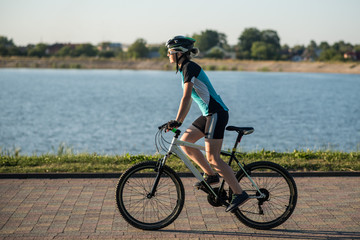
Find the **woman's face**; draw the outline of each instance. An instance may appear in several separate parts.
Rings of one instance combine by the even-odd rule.
[[[176,61],[176,54],[179,54],[174,51],[168,50],[167,57],[168,55],[170,63],[175,63]]]

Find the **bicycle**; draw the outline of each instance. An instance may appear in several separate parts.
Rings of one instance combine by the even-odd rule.
[[[206,147],[179,140],[178,138],[181,133],[180,129],[172,129],[174,135],[171,142],[166,141],[162,134],[167,124],[160,126],[155,138],[156,149],[160,148],[166,151],[165,155],[157,161],[149,161],[136,164],[124,172],[119,179],[116,189],[116,201],[119,212],[128,223],[137,228],[145,230],[154,230],[164,228],[176,220],[182,210],[185,199],[185,193],[182,181],[174,170],[165,165],[170,156],[174,154],[181,159],[193,174],[203,185],[198,188],[208,194],[207,199],[213,207],[228,206],[232,196],[232,192],[223,179],[219,187],[213,188],[205,182],[203,177],[179,146],[188,146],[202,150]],[[235,155],[237,147],[243,136],[251,134],[255,130],[250,127],[242,127],[228,126],[225,130],[238,132],[234,147],[231,152],[221,151],[221,155],[230,156],[229,166],[234,160],[241,169],[235,175],[243,189],[251,198],[233,212],[238,219],[248,227],[265,230],[279,226],[289,218],[295,209],[297,200],[297,188],[294,180],[287,170],[279,165],[272,162],[262,161],[254,162],[247,165],[241,164]],[[165,147],[168,142],[169,147]]]

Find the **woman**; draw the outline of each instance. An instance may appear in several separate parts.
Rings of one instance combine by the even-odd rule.
[[[194,56],[198,54],[198,49],[194,47],[195,39],[182,36],[177,36],[167,41],[166,46],[168,49],[168,55],[170,63],[175,63],[177,71],[180,71],[182,78],[183,94],[178,111],[176,119],[168,122],[167,128],[170,129],[180,127],[188,113],[193,99],[199,106],[203,115],[196,119],[193,123],[185,132],[181,138],[181,140],[194,143],[204,136],[205,138],[206,159],[199,149],[183,146],[182,148],[194,162],[196,162],[206,174],[205,181],[209,184],[215,184],[219,182],[219,178],[212,168],[209,164],[210,163],[231,188],[234,194],[231,202],[226,211],[232,211],[234,210],[249,199],[248,194],[242,190],[230,166],[225,163],[220,157],[220,153],[224,135],[225,128],[228,121],[228,109],[221,99],[216,93],[205,73],[199,65],[189,60]],[[201,183],[199,182],[194,185],[200,187]]]

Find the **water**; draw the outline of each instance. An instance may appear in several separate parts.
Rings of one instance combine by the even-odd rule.
[[[182,93],[180,75],[173,72],[159,71],[107,70],[56,70],[34,69],[0,69],[0,147],[10,150],[20,146],[22,154],[38,154],[56,152],[59,145],[64,142],[76,152],[96,152],[100,154],[141,154],[155,154],[154,137],[158,125],[175,118]],[[255,127],[255,131],[252,135],[243,137],[242,151],[262,150],[291,151],[295,149],[328,149],[344,151],[357,151],[360,145],[360,75],[296,73],[219,72],[207,72],[215,88],[230,109],[230,125]],[[187,126],[202,113],[194,103],[183,126]],[[223,149],[231,148],[236,134],[226,132]]]

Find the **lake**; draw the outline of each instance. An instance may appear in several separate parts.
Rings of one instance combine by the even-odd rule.
[[[19,147],[22,154],[39,154],[56,152],[60,144],[64,143],[76,153],[85,152],[114,155],[127,153],[134,154],[155,154],[154,137],[158,125],[175,118],[182,93],[180,74],[170,71],[98,70],[15,69],[0,69],[0,148],[10,150]],[[277,73],[208,71],[207,73],[218,93],[230,110],[229,125],[244,126],[253,126],[256,132],[243,138],[241,150],[246,151],[262,150],[291,151],[295,149],[355,151],[360,149],[360,75],[305,73]],[[198,106],[193,104],[182,128],[190,125],[200,114]],[[231,148],[236,136],[233,132],[226,132],[223,149]]]

